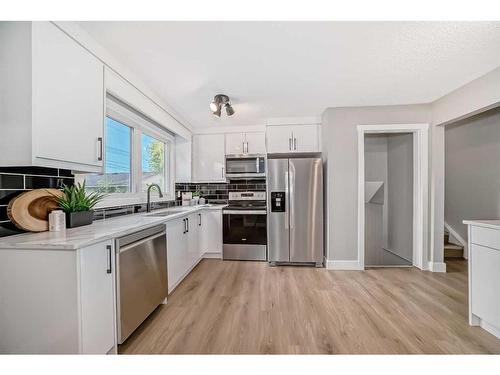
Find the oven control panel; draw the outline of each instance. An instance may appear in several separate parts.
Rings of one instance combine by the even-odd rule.
[[[285,212],[285,192],[271,192],[271,212]]]

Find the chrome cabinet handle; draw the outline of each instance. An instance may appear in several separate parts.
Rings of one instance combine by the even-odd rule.
[[[200,213],[198,214],[199,218],[199,224],[197,225],[201,226],[202,224],[201,214]]]
[[[289,149],[291,152],[292,148],[292,140],[293,139],[289,138]]]
[[[224,178],[224,167],[222,167],[221,172],[221,177]]]
[[[295,136],[294,139],[294,150],[297,150],[297,146],[296,148],[297,144]]]
[[[186,219],[183,219],[184,227],[183,235],[184,234],[187,232],[186,229]]]
[[[111,245],[107,245],[106,248],[108,252],[108,261],[107,270],[107,274],[111,274],[112,272],[112,250]]]
[[[189,232],[189,218],[186,219],[187,227],[187,232]]]
[[[99,144],[98,151],[98,155],[97,159],[98,161],[102,161],[103,159],[103,139],[102,137],[98,137],[97,140]]]

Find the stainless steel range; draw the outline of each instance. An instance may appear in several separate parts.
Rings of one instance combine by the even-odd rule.
[[[223,260],[254,260],[265,261],[267,257],[266,202],[266,192],[229,192],[229,205],[223,209]]]

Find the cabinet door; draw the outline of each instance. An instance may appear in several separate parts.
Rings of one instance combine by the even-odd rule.
[[[167,223],[167,258],[168,280],[168,289],[169,293],[175,288],[185,275],[189,268],[188,249],[188,238],[186,230],[185,219],[187,218],[181,218],[179,219],[173,220]]]
[[[266,154],[266,140],[264,132],[251,132],[246,134],[245,139],[247,147],[247,154]]]
[[[208,216],[206,210],[203,210],[198,212],[198,223],[197,221],[198,229],[198,240],[199,242],[198,247],[199,253],[199,257],[202,258],[206,250],[206,244],[204,243],[206,236],[207,228],[208,230],[207,221]]]
[[[209,134],[205,135],[193,135],[193,180],[199,182],[225,181],[224,159],[225,157],[225,139],[224,134]]]
[[[81,249],[80,252],[80,292],[81,314],[81,332],[82,354],[105,354],[109,352],[115,344],[115,269],[113,247],[111,241],[106,241]]]
[[[202,218],[202,232],[200,237],[201,239],[201,249],[202,253],[209,253],[213,255],[220,255],[222,258],[222,244],[223,240],[222,231],[222,210],[204,210]]]
[[[238,155],[246,153],[245,146],[245,133],[226,133],[225,136],[225,155]]]
[[[292,126],[268,126],[266,130],[267,153],[288,153],[292,151]]]
[[[85,170],[85,166],[91,166],[90,171],[102,166],[101,153],[101,142],[97,139],[103,137],[104,112],[104,71],[103,64],[50,22],[33,22],[33,43],[32,48],[33,58],[32,75],[33,135],[34,157],[50,160],[55,160],[79,164],[78,169]]]
[[[292,151],[295,152],[320,152],[319,146],[318,125],[297,125],[292,127],[293,138]]]
[[[500,250],[472,244],[470,251],[471,292],[471,312],[495,327],[500,328],[500,301],[499,297],[500,283]],[[493,230],[488,230],[492,232],[498,232]],[[479,240],[475,237],[474,241]]]
[[[188,216],[188,244],[189,264],[189,268],[191,268],[198,262],[200,258],[199,239],[199,221],[200,217],[199,217],[198,213],[194,213]]]
[[[187,183],[191,182],[192,170],[192,143],[191,138],[187,140],[179,136],[175,136],[175,177],[176,183]]]

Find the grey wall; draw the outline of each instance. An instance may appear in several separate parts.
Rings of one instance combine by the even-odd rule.
[[[411,105],[367,107],[355,107],[329,108],[322,114],[323,150],[328,153],[327,194],[327,229],[329,233],[329,241],[327,249],[327,260],[357,260],[357,165],[358,161],[357,134],[356,125],[368,124],[431,123],[430,105],[426,104]]]
[[[412,262],[413,253],[412,249],[413,245],[413,135],[411,134],[396,134],[388,135],[387,140],[387,157],[388,171],[387,194],[388,216],[388,249],[408,261]]]
[[[445,127],[445,221],[467,241],[467,227],[461,223],[466,219],[500,219],[500,109],[498,108]]]

